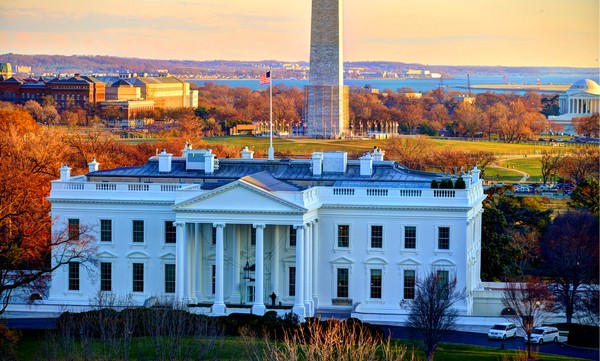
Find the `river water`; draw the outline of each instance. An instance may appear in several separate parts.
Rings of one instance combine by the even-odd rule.
[[[468,84],[467,75],[446,79],[348,79],[344,80],[344,84],[354,87],[362,87],[369,85],[382,91],[386,89],[390,89],[396,91],[401,88],[406,87],[410,88],[418,92],[425,92],[436,88],[442,85],[446,88],[465,92]],[[539,81],[542,84],[571,84],[578,80],[585,78],[589,78],[600,83],[599,75],[591,76],[588,74],[583,73],[580,75],[549,75],[499,76],[470,76],[470,85],[485,84],[535,84]],[[247,87],[253,90],[267,89],[269,85],[260,85],[258,79],[238,79],[234,80],[188,80],[202,86],[209,82],[220,84],[225,84],[231,87]],[[308,84],[308,80],[286,79],[279,80],[275,78],[273,81],[273,85],[283,84],[289,87],[294,86],[301,88]],[[472,93],[479,93],[487,91],[480,89],[472,89]],[[496,90],[496,92],[505,92],[502,90]]]

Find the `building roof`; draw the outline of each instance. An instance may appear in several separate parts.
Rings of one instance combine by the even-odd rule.
[[[594,81],[590,79],[581,79],[572,84],[572,86],[568,89],[571,90],[577,90],[596,95],[600,95],[600,85],[599,85]]]
[[[204,170],[186,169],[186,160],[182,157],[172,157],[171,172],[165,173],[159,172],[159,162],[157,157],[152,157],[146,164],[139,166],[133,166],[93,172],[88,174],[89,181],[113,180],[120,178],[154,179],[158,182],[163,182],[169,179],[174,180],[194,182],[203,179],[209,183],[222,185],[240,179],[244,179],[248,182],[263,187],[284,190],[292,190],[314,185],[396,188],[429,188],[432,180],[440,178],[443,174],[411,170],[394,161],[373,161],[373,171],[371,176],[360,176],[360,161],[348,160],[345,172],[341,174],[324,172],[320,175],[313,175],[311,159],[290,159],[286,158],[274,160],[260,159],[219,159],[219,167],[211,174],[206,174]]]

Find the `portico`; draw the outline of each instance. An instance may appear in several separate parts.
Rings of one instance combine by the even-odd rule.
[[[173,208],[176,213],[177,236],[176,249],[176,299],[180,299],[189,304],[200,303],[212,303],[210,314],[223,315],[227,313],[227,305],[251,305],[251,313],[261,315],[266,311],[265,300],[273,291],[277,296],[278,304],[293,306],[293,312],[302,317],[314,315],[312,257],[306,257],[306,252],[313,250],[314,232],[317,223],[310,211],[244,180],[240,180],[211,192],[176,203]],[[243,272],[246,264],[250,265],[250,272]]]

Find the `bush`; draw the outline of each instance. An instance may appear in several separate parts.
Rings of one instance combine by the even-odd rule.
[[[575,346],[597,348],[600,346],[599,344],[600,332],[598,327],[588,325],[572,324],[560,324],[555,326],[561,330],[568,330],[569,332],[567,344]]]
[[[448,179],[443,179],[440,184],[439,187],[441,189],[452,189],[454,188],[452,180]]]
[[[17,360],[15,352],[15,347],[19,339],[18,335],[16,332],[9,329],[3,319],[0,322],[0,357],[4,360]]]
[[[461,177],[460,177],[456,180],[454,188],[457,189],[464,189],[466,188],[466,184],[463,178]]]
[[[437,180],[433,179],[435,180],[432,180],[431,184],[431,188],[434,189],[435,189],[439,188],[439,184],[438,184]]]

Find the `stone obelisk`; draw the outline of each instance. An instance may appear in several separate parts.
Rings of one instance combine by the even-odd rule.
[[[307,135],[312,137],[337,138],[347,135],[349,120],[349,88],[343,85],[343,37],[342,14],[342,0],[312,0],[310,61],[309,84],[305,89],[306,102],[305,117]]]

